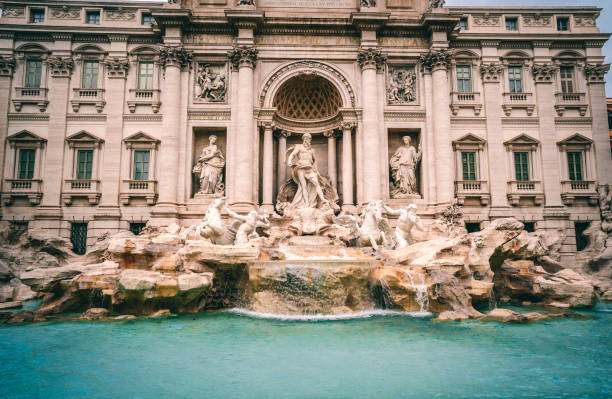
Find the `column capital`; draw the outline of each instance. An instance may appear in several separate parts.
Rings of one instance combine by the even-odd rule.
[[[279,138],[283,137],[286,138],[291,136],[291,132],[286,130],[278,130],[275,132],[275,136],[276,136]]]
[[[259,121],[258,123],[259,127],[263,128],[265,130],[272,130],[276,127],[275,126],[274,122],[270,121]]]
[[[254,69],[257,61],[258,50],[253,47],[249,46],[235,46],[228,54],[230,62],[235,69],[239,69],[241,67],[249,67]]]
[[[368,48],[360,48],[358,55],[357,60],[362,70],[371,69],[371,68],[378,69],[382,69],[387,60],[387,56],[382,53],[380,49]]]
[[[325,137],[329,138],[328,139],[337,137],[336,132],[335,130],[328,130],[323,133]]]
[[[482,77],[484,83],[488,83],[499,82],[501,76],[503,71],[503,66],[498,63],[491,63],[487,64],[483,64],[480,66],[480,70]]]
[[[351,130],[356,126],[355,122],[351,121],[343,121],[340,126],[342,130]]]
[[[49,67],[51,76],[58,78],[70,78],[74,67],[74,61],[72,57],[68,57],[50,56],[46,61]]]
[[[552,83],[554,74],[558,68],[558,67],[552,64],[534,64],[532,68],[532,72],[534,77],[535,83]]]
[[[424,70],[436,71],[441,69],[445,70],[449,68],[452,54],[449,50],[442,49],[437,51],[433,50],[428,53],[419,56],[419,61],[422,65]]]
[[[0,76],[12,76],[16,64],[15,57],[11,56],[6,57],[0,56]]]
[[[126,58],[112,57],[104,60],[104,65],[106,66],[107,76],[110,78],[126,78],[129,67],[129,60]]]
[[[610,64],[588,64],[584,67],[586,75],[588,84],[599,83],[605,83],[605,74],[610,70]]]
[[[159,62],[164,70],[169,66],[174,66],[180,68],[182,71],[186,68],[191,66],[193,59],[193,53],[187,50],[181,46],[164,46],[160,49],[159,58]]]

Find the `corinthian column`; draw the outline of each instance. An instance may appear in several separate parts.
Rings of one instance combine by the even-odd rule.
[[[278,132],[278,155],[277,160],[278,164],[277,171],[277,190],[280,190],[281,186],[285,183],[287,179],[287,175],[286,173],[287,169],[287,165],[285,163],[285,158],[287,150],[287,139],[291,134],[291,132],[283,130]]]
[[[337,190],[337,182],[336,159],[336,144],[335,131],[331,130],[324,133],[325,137],[327,137],[328,141],[328,173],[330,181],[332,187]]]
[[[265,122],[260,125],[264,128],[263,149],[263,177],[262,182],[263,206],[272,209],[273,197],[273,169],[274,165],[273,158],[273,131],[274,125],[270,122]]]
[[[436,191],[437,203],[449,203],[453,197],[454,189],[454,182],[453,175],[454,165],[450,127],[450,117],[449,100],[450,90],[447,75],[447,70],[449,66],[451,56],[449,52],[445,50],[433,51],[420,57],[420,61],[424,69],[432,73],[433,132],[436,173]]]
[[[612,184],[612,162],[609,153],[609,128],[606,123],[607,108],[605,102],[605,75],[610,68],[610,64],[589,64],[585,67],[585,71],[589,88],[589,102],[591,109],[593,138],[595,149],[597,178],[599,184]]]
[[[235,149],[236,155],[234,179],[237,181],[229,183],[234,186],[234,205],[242,206],[247,210],[253,206],[253,191],[254,158],[255,148],[254,144],[253,91],[253,73],[257,58],[257,50],[248,46],[237,46],[229,54],[230,60],[234,68],[238,69],[239,86],[238,91],[238,106],[239,112],[237,120],[237,128],[235,132],[237,137]]]
[[[4,57],[0,56],[0,98],[6,99],[10,98],[10,92],[12,85],[13,75],[16,63],[14,57]],[[4,162],[6,138],[8,134],[8,122],[7,118],[0,118],[0,178],[4,177],[4,170],[5,162]],[[9,109],[9,101],[0,101],[0,115],[8,115]]]
[[[351,210],[353,207],[353,171],[352,148],[352,128],[354,127],[353,123],[347,122],[343,122],[341,126],[342,128],[342,194],[343,210]]]
[[[364,202],[381,199],[383,198],[382,191],[382,172],[380,166],[380,144],[381,140],[378,127],[379,124],[377,78],[376,72],[378,68],[382,67],[386,61],[386,57],[381,54],[380,50],[369,48],[367,49],[361,49],[358,56],[358,61],[362,70],[362,93],[363,127],[362,148],[364,149],[363,154],[363,198]]]
[[[164,85],[163,89],[164,107],[163,129],[159,157],[159,194],[158,209],[164,208],[164,215],[176,218],[179,155],[180,131],[181,77],[181,71],[191,66],[192,58],[192,53],[181,47],[163,47],[160,52],[160,63],[164,71]]]

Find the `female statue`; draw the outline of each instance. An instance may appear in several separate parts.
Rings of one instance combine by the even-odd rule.
[[[224,190],[223,177],[223,170],[225,163],[224,157],[221,151],[216,145],[217,137],[218,136],[212,135],[209,138],[209,145],[204,147],[201,152],[198,160],[193,169],[193,173],[199,174],[200,187],[198,193],[199,194],[222,194]]]

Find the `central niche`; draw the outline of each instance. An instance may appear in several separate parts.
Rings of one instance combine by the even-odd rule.
[[[340,95],[335,87],[327,80],[319,76],[313,75],[299,75],[288,80],[280,87],[273,101],[273,105],[277,110],[277,114],[285,118],[297,120],[329,119],[337,114],[342,106],[342,101]]]

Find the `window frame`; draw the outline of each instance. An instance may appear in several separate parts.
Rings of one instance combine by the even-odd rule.
[[[513,63],[508,65],[507,69],[508,77],[508,93],[524,93],[525,91],[524,82],[523,65]],[[519,74],[519,79],[513,79],[511,72],[513,70],[518,70]],[[520,84],[520,88],[517,92],[516,88],[516,84],[517,80]],[[513,86],[513,82],[515,83]]]
[[[11,159],[13,161],[10,166],[5,168],[4,179],[14,179],[19,180],[19,152],[23,149],[30,149],[35,151],[34,158],[33,178],[28,180],[40,180],[41,176],[43,159],[43,151],[46,145],[47,140],[27,130],[22,130],[7,137],[7,145],[5,150],[7,155],[7,159]]]
[[[464,62],[460,62],[455,65],[455,81],[457,89],[457,92],[462,93],[474,93],[474,86],[472,69],[472,65]],[[463,74],[466,70],[469,75],[467,79],[465,78],[460,78],[459,72],[459,68],[463,69]],[[465,87],[460,87],[460,82],[465,82],[467,81],[469,85],[469,91],[461,90]]]
[[[155,20],[153,17],[151,12],[147,12],[143,11],[142,10],[140,19],[141,25],[147,25],[152,26],[154,23],[155,25]],[[152,22],[146,23],[145,22],[145,18],[148,17],[149,17],[151,21]]]
[[[461,164],[461,173],[462,181],[479,181],[478,170],[478,154],[476,150],[460,150]],[[468,159],[467,155],[471,155],[472,159],[470,160]],[[470,170],[469,166],[473,166],[473,170]],[[471,165],[469,163],[470,161],[474,164]],[[469,168],[465,169],[466,164]]]
[[[150,180],[151,160],[152,151],[150,148],[146,148],[142,147],[143,148],[133,148],[132,153],[133,151],[132,158],[132,173],[131,180],[146,181]],[[140,153],[146,153],[147,155],[146,165],[146,169],[138,173],[137,168],[138,163],[137,156]],[[136,173],[146,174],[146,178],[142,178]]]
[[[87,58],[82,61],[81,88],[86,89],[99,89],[100,79],[100,61],[97,59],[91,58]],[[92,79],[89,85],[86,84],[87,80],[87,65],[91,64],[96,63],[95,74],[92,75],[92,78],[95,77],[95,79]]]
[[[518,182],[527,182],[532,181],[532,175],[531,170],[530,151],[520,150],[513,150],[514,174],[514,180]],[[520,166],[524,166],[526,170],[519,170],[519,163],[517,163],[517,155],[524,155],[525,159],[521,161]],[[523,178],[523,174],[526,174],[526,178]]]
[[[568,181],[585,181],[585,160],[584,151],[574,150],[570,151],[566,151],[567,168],[568,176]],[[578,162],[573,158],[578,157]],[[570,161],[571,157],[573,162]],[[570,154],[572,155],[570,158]]]
[[[556,16],[555,21],[555,27],[557,32],[570,32],[571,28],[571,20],[569,16],[563,15],[561,16]],[[566,25],[565,28],[567,29],[559,29],[561,21],[565,21]]]
[[[101,170],[100,167],[101,152],[104,141],[91,133],[83,130],[73,134],[66,138],[67,151],[69,155],[65,161],[69,163],[65,166],[66,171],[64,175],[64,180],[81,180],[98,181]],[[78,172],[78,165],[79,161],[78,156],[79,150],[92,150],[91,174],[90,179],[79,179]]]
[[[93,172],[94,153],[95,149],[93,148],[77,148],[76,151],[76,156],[75,177],[74,175],[75,180],[92,180]],[[83,161],[81,158],[81,154],[90,154],[90,159],[85,159],[85,171],[81,170],[81,166],[83,165]],[[85,176],[80,176],[82,172]]]
[[[461,17],[458,25],[461,30],[468,30],[469,26],[469,24],[468,17]]]
[[[27,57],[24,62],[24,76],[23,87],[28,88],[42,88],[43,68],[43,59],[36,57]],[[30,86],[28,83],[29,74],[29,70],[28,66],[33,62],[36,62],[40,64],[39,72],[38,77],[38,85],[34,86]]]
[[[84,16],[84,23],[90,25],[100,25],[102,20],[101,15],[102,14],[100,9],[85,9]],[[92,15],[96,15],[97,17],[97,22],[90,22],[88,18]]]
[[[35,6],[31,6],[29,7],[28,8],[28,18],[27,20],[29,24],[42,24],[46,23],[47,19],[47,12],[46,7]],[[34,17],[33,13],[35,12],[41,12],[42,14],[42,20],[40,21],[34,21]]]
[[[578,133],[572,135],[556,143],[559,147],[562,175],[562,181],[594,181],[597,179],[595,166],[592,151],[593,140]],[[582,175],[582,180],[570,180],[570,167],[568,154],[573,152],[578,152],[582,153],[581,157]]]
[[[152,60],[139,60],[137,63],[136,89],[141,90],[155,90],[155,62]],[[141,87],[140,85],[141,83],[142,71],[141,67],[146,64],[151,66],[150,74],[146,74],[145,76],[150,79],[151,87]]]
[[[576,77],[576,65],[564,64],[559,65],[559,83],[561,92],[567,94],[576,93],[577,80]],[[571,78],[564,77],[564,70],[567,71],[567,70],[571,71]],[[570,83],[571,87],[569,88],[572,90],[567,90],[567,83]]]
[[[28,147],[17,149],[17,157],[16,174],[16,178],[20,180],[33,180],[35,175],[36,165],[36,148]],[[27,161],[28,167],[24,170],[21,168],[24,163],[22,159],[22,155],[27,152],[32,156]],[[27,176],[22,176],[22,172],[24,172],[28,174]]]
[[[505,31],[512,32],[518,32],[519,30],[519,18],[516,16],[505,16],[504,19],[504,23]],[[514,24],[514,29],[509,29],[509,22],[513,22]]]

